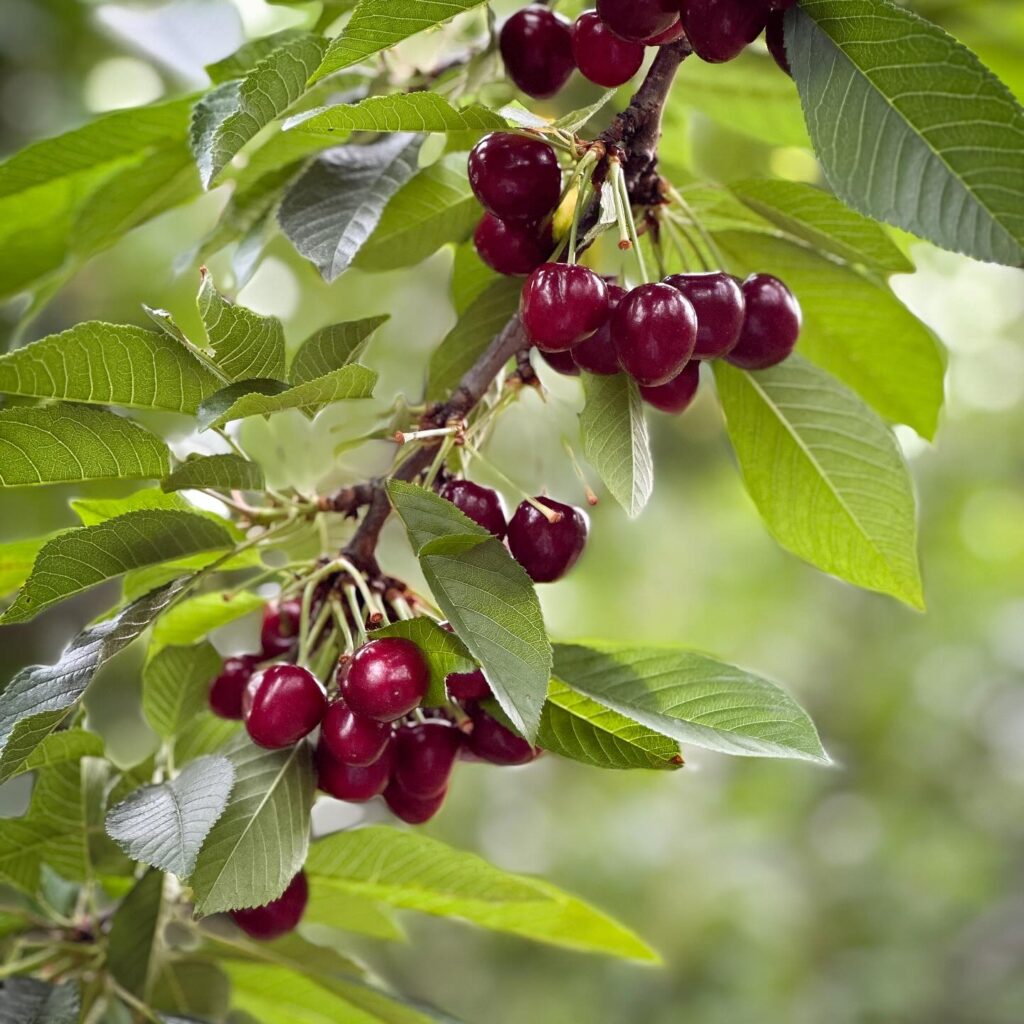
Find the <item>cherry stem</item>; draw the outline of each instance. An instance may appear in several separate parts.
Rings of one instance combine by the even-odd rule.
[[[617,190],[619,205],[634,251],[642,283],[648,283],[649,279],[645,262],[640,246],[638,235],[632,211],[631,202],[621,164],[617,161],[612,161],[611,178],[613,187]]]
[[[345,646],[344,653],[351,653],[354,649],[354,641],[351,629],[343,606],[340,601],[336,596],[332,595],[329,601],[330,607],[335,620],[335,624],[345,639]]]
[[[719,268],[725,269],[726,264],[718,247],[712,236],[706,229],[691,207],[678,190],[673,186],[669,186],[668,195],[673,202],[679,205],[708,248],[713,259],[717,260]]]
[[[597,156],[595,150],[589,150],[578,163],[573,176],[573,182],[578,190],[569,238],[568,261],[569,265],[575,265],[577,258],[577,245],[578,227],[585,205],[589,190],[589,174],[597,162]]]
[[[466,448],[472,457],[478,460],[507,487],[538,510],[550,523],[555,524],[561,521],[563,517],[562,513],[552,510],[531,496],[503,473],[492,463],[483,456],[478,449],[467,443]]]
[[[353,617],[359,639],[361,645],[366,642],[367,637],[363,612],[359,605],[354,586],[350,584],[342,587]]]
[[[599,502],[599,498],[590,486],[573,448],[567,438],[563,437],[562,442],[564,448],[567,453],[573,467],[574,471],[584,490],[585,497],[589,506],[596,506]]]
[[[451,436],[457,437],[466,430],[464,422],[450,426],[405,432],[401,431],[396,431],[393,436],[394,441],[400,445],[427,439]]]
[[[693,254],[705,271],[710,269],[709,265],[703,255],[699,246],[695,244],[693,239],[682,223],[678,221],[666,211],[666,215],[661,218],[661,224],[665,227],[682,262],[684,270],[689,271],[690,259],[687,250],[684,246],[680,232],[682,232]]]

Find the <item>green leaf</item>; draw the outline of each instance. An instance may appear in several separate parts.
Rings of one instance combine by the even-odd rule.
[[[162,491],[170,492],[186,489],[205,489],[262,491],[266,485],[262,468],[256,463],[239,455],[229,453],[209,456],[191,455],[161,482]]]
[[[451,276],[451,299],[457,316],[461,318],[473,302],[477,298],[493,283],[499,279],[498,275],[480,259],[473,242],[469,240],[456,247]]]
[[[128,894],[112,916],[106,964],[110,973],[125,990],[140,998],[145,998],[150,977],[155,965],[159,927],[162,916],[164,877],[160,871],[148,870]]]
[[[174,778],[165,783],[143,787],[109,810],[106,821],[106,832],[132,859],[172,873],[184,880],[195,868],[199,852],[211,830],[224,812],[234,784],[235,774],[233,764],[224,756],[207,756],[191,762]]]
[[[217,628],[262,608],[266,602],[265,598],[254,592],[243,591],[218,591],[195,596],[181,602],[160,617],[153,630],[152,648],[161,648],[167,646],[187,646],[201,639]]]
[[[830,375],[794,355],[783,364],[766,371],[748,374],[721,362],[715,365],[718,389],[746,487],[772,534],[784,547],[822,569],[856,585],[896,596],[916,608],[924,608],[916,551],[915,505],[911,478],[894,436],[868,407]]]
[[[221,383],[193,355],[166,335],[133,326],[85,322],[56,335],[48,336],[0,357],[0,393],[187,413],[195,413],[203,399],[217,390]]]
[[[305,93],[307,81],[318,66],[324,54],[326,42],[318,36],[304,35],[285,42],[261,60],[241,79],[226,82],[209,92],[196,105],[193,115],[190,140],[204,187],[209,188],[235,155],[268,124],[283,113]]]
[[[388,314],[358,320],[333,324],[322,328],[305,340],[296,352],[289,369],[288,378],[292,384],[305,383],[322,377],[358,359],[363,353],[371,337],[377,329],[391,318]]]
[[[653,465],[643,404],[636,384],[625,374],[606,376],[584,373],[582,377],[586,403],[580,419],[584,456],[597,472],[608,489],[631,518],[638,516],[649,500],[654,486]]]
[[[41,537],[24,539],[0,544],[0,596],[6,596],[19,588],[28,577],[39,551],[56,533]]]
[[[0,486],[8,487],[105,479],[145,479],[162,477],[169,469],[169,451],[162,440],[131,421],[111,413],[78,406],[60,404],[46,407],[17,407],[0,410]]]
[[[145,488],[134,492],[123,498],[101,499],[72,499],[69,504],[84,526],[96,525],[132,512],[143,510],[177,511],[195,514],[207,519],[228,531],[235,542],[243,539],[244,533],[230,521],[214,512],[198,508],[178,493],[167,493],[158,488]]]
[[[346,893],[341,893],[316,879],[309,881],[310,895],[306,911],[303,917],[303,924],[309,926],[323,926],[336,931],[351,932],[391,941],[404,939],[404,932],[395,921],[393,915],[374,901]]]
[[[226,1016],[229,1004],[229,985],[227,977],[215,964],[196,958],[169,959],[162,957],[152,983],[149,1002],[152,1007],[161,1011],[163,1024],[197,1024],[209,1020],[221,1021]],[[168,1014],[180,1015],[171,1018]]]
[[[477,104],[458,109],[438,94],[428,91],[371,96],[354,103],[320,107],[293,116],[284,123],[284,130],[329,137],[338,133],[358,130],[378,133],[399,132],[444,132],[491,131],[507,128],[508,122],[497,113]]]
[[[76,728],[53,733],[46,737],[32,753],[10,777],[26,772],[70,762],[78,762],[84,757],[102,757],[104,750],[103,740],[97,734]]]
[[[235,785],[229,805],[206,839],[189,883],[195,892],[196,912],[206,915],[222,911],[262,905],[280,896],[303,864],[309,841],[309,818],[315,793],[315,780],[309,746],[302,742],[287,750],[263,750],[243,736],[231,746],[228,756],[235,768]]]
[[[373,631],[372,638],[389,637],[399,637],[410,640],[418,646],[430,667],[430,687],[422,703],[429,707],[439,706],[448,701],[444,682],[450,673],[471,673],[477,666],[470,656],[465,646],[454,634],[443,629],[433,619],[422,617],[400,621]]]
[[[332,41],[311,81],[316,81],[337,71],[362,62],[367,58],[415,34],[437,25],[444,24],[459,14],[482,5],[485,0],[360,0],[351,18],[340,35]]]
[[[235,741],[242,729],[242,725],[239,721],[221,719],[211,712],[205,711],[190,723],[188,730],[175,738],[174,745],[174,755],[177,763],[186,763],[204,756],[225,750],[231,742]]]
[[[463,534],[483,539],[491,536],[487,530],[463,514],[457,507],[426,488],[392,479],[388,484],[388,493],[406,528],[413,549],[417,553],[431,541],[448,537],[454,534]]]
[[[344,145],[326,151],[297,179],[283,199],[277,216],[282,229],[299,253],[317,266],[326,281],[333,281],[346,269],[374,231],[389,200],[415,174],[422,136],[399,132],[365,145]]]
[[[345,973],[358,978],[365,973],[358,964],[325,945],[318,945],[308,941],[294,931],[272,941],[252,941],[237,931],[230,934],[215,933],[204,929],[204,938],[210,952],[220,959],[259,962],[285,968],[298,974],[329,977]],[[303,913],[303,924],[308,919]],[[307,903],[307,909],[313,908]]]
[[[603,93],[598,100],[582,108],[574,110],[558,118],[552,123],[551,128],[570,133],[576,133],[580,131],[601,111],[612,101],[617,93],[617,89],[610,89]]]
[[[355,265],[363,269],[384,271],[417,264],[448,243],[463,241],[470,235],[481,214],[480,206],[468,183],[465,154],[453,153],[418,173],[388,203],[377,229],[356,257]]]
[[[500,277],[492,283],[472,301],[430,358],[426,398],[431,401],[443,400],[517,311],[523,281],[510,277]]]
[[[947,249],[979,259],[1016,266],[1024,262],[1024,112],[1007,88],[966,48],[938,27],[903,8],[882,0],[807,0],[786,15],[786,44],[814,148],[832,190],[853,209],[902,228]]]
[[[21,770],[38,746],[65,718],[81,697],[98,669],[143,632],[149,625],[183,589],[188,581],[179,580],[144,596],[113,617],[88,628],[78,635],[64,652],[57,663],[51,666],[33,665],[20,670],[4,688],[0,709],[0,782],[5,781]]]
[[[50,606],[104,581],[133,569],[196,553],[227,548],[233,545],[231,534],[223,527],[202,515],[176,511],[145,510],[126,514],[94,526],[66,531],[45,544],[38,555],[31,574],[14,601],[0,619],[3,624],[28,621]]]
[[[165,739],[172,739],[193,718],[206,708],[210,684],[220,671],[222,662],[219,654],[208,642],[192,646],[177,646],[163,647],[147,661],[143,669],[142,711],[148,723],[158,735]]]
[[[259,62],[280,48],[282,44],[293,40],[304,34],[294,29],[286,29],[270,35],[249,40],[228,56],[208,65],[204,69],[213,84],[217,85],[229,81],[242,78]]]
[[[541,881],[510,874],[492,866],[473,854],[462,852],[419,834],[379,826],[333,834],[312,844],[305,869],[311,878],[335,889],[370,898],[398,908],[460,918],[488,929],[519,935],[536,941],[641,960],[656,961],[658,956],[633,933],[577,899]]]
[[[3,1003],[0,1007],[0,1024],[79,1024],[81,1012],[81,999],[78,982],[74,980],[54,985],[29,977],[15,977],[6,980],[3,987]]]

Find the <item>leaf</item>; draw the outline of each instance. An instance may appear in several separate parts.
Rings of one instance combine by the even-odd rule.
[[[429,28],[448,22],[459,14],[482,5],[485,0],[360,0],[352,16],[340,35],[331,41],[322,62],[312,77],[313,82],[337,71],[364,61],[368,57],[393,46],[400,41]]]
[[[187,584],[187,580],[179,580],[142,597],[111,618],[87,628],[72,641],[57,663],[51,666],[33,665],[20,670],[4,688],[0,709],[0,782],[5,781],[21,770],[38,746],[64,719],[83,694],[98,669],[143,632]]]
[[[220,591],[202,594],[182,601],[162,615],[155,625],[152,636],[151,649],[169,646],[187,646],[201,639],[219,627],[261,609],[266,602],[265,598],[251,591]]]
[[[389,202],[374,233],[356,257],[355,265],[362,269],[384,271],[417,264],[448,243],[464,241],[470,234],[481,215],[480,206],[468,184],[465,154],[453,153],[415,175]]]
[[[435,915],[461,918],[482,927],[560,946],[656,962],[658,956],[630,931],[579,900],[546,883],[502,871],[474,855],[453,849],[423,835],[384,827],[370,827],[332,834],[312,844],[305,869],[313,881],[393,906]]]
[[[196,958],[161,958],[157,972],[153,979],[149,1000],[151,1006],[163,1012],[161,1018],[164,1024],[197,1024],[209,1020],[223,1020],[227,1013],[229,1002],[229,985],[227,977],[214,963]],[[179,1014],[175,1017],[166,1016],[169,1013]]]
[[[175,738],[174,745],[175,760],[179,763],[186,763],[206,755],[223,751],[241,733],[242,725],[239,721],[222,719],[210,712],[204,711],[191,722],[188,730]]]
[[[162,784],[143,787],[109,810],[106,822],[106,832],[131,859],[172,873],[183,879],[188,877],[196,867],[196,861],[205,840],[225,810],[235,779],[235,768],[225,756],[207,756],[191,762],[173,779]]]
[[[310,34],[288,40],[257,63],[241,80],[229,81],[215,88],[197,103],[193,115],[190,139],[203,184],[208,189],[234,156],[263,128],[283,113],[305,93],[307,81],[320,63],[326,44],[321,38]]]
[[[163,739],[172,739],[193,718],[206,708],[210,684],[220,671],[222,662],[219,654],[208,642],[192,646],[171,646],[160,649],[148,660],[143,669],[142,710],[148,724]]]
[[[78,982],[73,980],[54,985],[29,977],[12,977],[3,982],[3,999],[0,1003],[0,1024],[79,1024],[81,1009],[81,999]]]
[[[1017,266],[1024,262],[1024,191],[1019,187],[1024,171],[1024,111],[1003,84],[971,52],[938,27],[907,10],[882,0],[808,0],[785,16],[786,45],[814,148],[831,188],[844,202],[868,216],[896,225],[942,247],[983,260]]]
[[[289,381],[294,384],[307,382],[324,376],[356,360],[363,354],[370,339],[377,329],[391,318],[388,314],[352,321],[333,324],[321,328],[303,342],[293,358],[288,375]]]
[[[0,486],[8,487],[105,479],[144,479],[162,477],[169,469],[169,451],[162,440],[131,421],[111,413],[78,406],[60,404],[46,407],[17,407],[0,410]]]
[[[39,551],[56,533],[41,537],[0,543],[0,596],[6,596],[21,586],[28,577]]]
[[[508,121],[497,113],[477,104],[458,109],[438,94],[428,91],[371,96],[354,103],[320,107],[293,116],[283,123],[284,130],[329,137],[337,133],[359,130],[379,133],[396,132],[484,132],[508,128]]]
[[[145,488],[134,492],[124,498],[99,499],[72,499],[69,504],[84,526],[96,525],[132,512],[143,510],[179,511],[195,514],[207,519],[228,531],[234,541],[240,541],[245,535],[234,523],[215,512],[198,508],[178,493],[167,493],[158,488]]]
[[[351,932],[391,941],[401,940],[405,937],[403,931],[396,922],[392,914],[374,901],[335,890],[313,878],[309,883],[310,892],[309,901],[303,917],[303,925],[325,926],[337,931]]]
[[[828,374],[794,355],[781,366],[752,375],[716,363],[716,378],[730,433],[747,488],[772,534],[784,547],[822,569],[858,586],[895,596],[916,608],[924,608],[917,558],[914,495],[909,473],[894,437],[869,408]]]
[[[426,488],[392,479],[387,485],[389,497],[402,519],[407,531],[411,545],[416,553],[432,541],[455,535],[466,535],[483,540],[492,535],[486,529],[470,519],[454,505]]]
[[[643,405],[637,386],[626,374],[606,376],[584,373],[582,377],[586,404],[580,416],[580,424],[584,456],[597,472],[611,493],[631,518],[637,517],[647,504],[653,490],[653,465]]]
[[[206,489],[262,491],[266,485],[262,468],[257,463],[238,455],[230,453],[208,456],[191,456],[160,482],[162,490],[169,492],[186,489]]]
[[[102,757],[104,750],[103,738],[94,733],[75,728],[53,733],[46,737],[11,777],[26,772],[70,762],[76,763],[84,757]]]
[[[160,871],[148,870],[128,894],[113,915],[108,942],[107,965],[111,975],[128,992],[140,998],[145,998],[149,979],[154,968],[154,956],[163,905],[164,876]]]
[[[235,79],[243,78],[255,65],[279,48],[284,43],[295,39],[302,33],[294,29],[286,29],[270,35],[249,40],[228,56],[205,66],[205,70],[212,83],[216,85]]]
[[[45,544],[37,557],[31,574],[14,601],[0,619],[3,624],[28,621],[50,606],[104,581],[141,566],[150,565],[194,553],[231,547],[234,542],[227,529],[202,515],[176,511],[145,510],[129,513],[96,525],[63,532]]]
[[[240,908],[260,906],[280,896],[303,864],[308,846],[309,818],[315,792],[315,782],[309,746],[302,742],[287,750],[262,750],[242,736],[227,753],[235,769],[235,785],[229,805],[205,841],[190,882],[195,894],[196,911],[203,915]]]
[[[517,311],[523,281],[510,277],[499,277],[474,299],[442,341],[430,358],[427,388],[427,400],[434,401],[443,400]]]
[[[253,941],[237,931],[229,934],[222,934],[204,930],[204,939],[209,951],[219,959],[258,962],[285,968],[297,974],[331,977],[341,974],[359,977],[365,973],[358,964],[326,945],[318,945],[308,941],[293,931],[271,941]],[[304,911],[302,922],[306,923],[307,917]],[[307,902],[307,911],[313,907]]]
[[[576,133],[583,129],[590,121],[598,113],[615,97],[617,89],[609,89],[602,94],[599,99],[583,108],[578,109],[559,117],[551,124],[551,128],[569,133]]]
[[[217,390],[221,383],[192,354],[164,334],[126,325],[113,325],[93,321],[81,323],[61,333],[49,336],[0,357],[0,393],[187,413],[195,413],[203,399]]]
[[[281,228],[300,254],[314,263],[328,282],[335,280],[349,265],[374,231],[389,200],[415,174],[422,136],[399,133],[365,145],[344,145],[326,151],[296,180],[283,199],[277,215]]]
[[[447,703],[445,680],[450,673],[471,673],[477,666],[460,640],[453,634],[443,629],[432,619],[422,616],[413,619],[400,621],[373,631],[371,635],[373,639],[384,637],[399,637],[410,640],[417,645],[430,667],[430,687],[422,702],[429,707],[435,707]]]

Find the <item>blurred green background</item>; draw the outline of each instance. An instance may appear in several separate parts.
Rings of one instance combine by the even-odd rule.
[[[809,708],[836,763],[834,768],[736,759],[688,749],[686,770],[672,774],[602,772],[547,757],[524,771],[463,765],[446,810],[428,831],[512,870],[542,874],[624,919],[662,952],[665,969],[649,969],[562,952],[441,922],[409,918],[409,944],[358,948],[396,986],[478,1024],[677,1024],[840,1024],[868,1022],[1018,1024],[1024,1015],[1024,273],[974,263],[907,240],[917,272],[892,282],[899,296],[936,331],[949,350],[948,405],[935,447],[899,430],[919,487],[927,615],[823,577],[773,545],[739,483],[710,386],[684,418],[653,417],[658,483],[650,509],[631,524],[609,500],[595,509],[588,554],[571,578],[541,595],[552,635],[674,642],[702,648],[781,681]],[[202,65],[232,51],[245,38],[315,19],[319,4],[271,7],[258,0],[183,0],[162,4],[3,0],[0,34],[0,155],[108,110],[202,87]],[[386,311],[393,317],[374,342],[368,359],[383,372],[381,392],[419,396],[425,359],[455,319],[446,298],[451,252],[408,271],[373,276],[352,270],[330,287],[278,237],[238,295],[242,302],[283,319],[293,345],[323,323]],[[816,181],[814,162],[801,146],[796,91],[777,71],[760,99],[729,98],[711,69],[686,65],[666,124],[665,157],[671,172],[725,180],[765,173]],[[90,318],[143,323],[140,302],[168,308],[186,325],[194,316],[195,269],[186,256],[215,220],[228,192],[223,188],[146,226],[86,265],[27,330],[30,339]],[[553,378],[547,404],[531,393],[502,420],[490,456],[523,486],[579,502],[581,494],[559,440],[572,435],[580,398],[575,382]],[[329,410],[311,426],[299,417],[247,424],[242,441],[265,462],[274,483],[339,483],[386,465],[388,447],[380,443],[336,458],[334,446],[356,424]],[[1020,95],[1024,89],[1024,6],[1015,0],[934,0],[914,5],[971,45]],[[130,653],[105,674],[89,697],[90,714],[118,760],[129,763],[151,749],[137,706],[137,663]],[[0,679],[27,662],[50,660],[103,600],[95,593],[0,635]],[[65,487],[7,492],[0,506],[0,542],[74,523]],[[316,812],[319,829],[386,816],[329,802]],[[413,577],[411,556],[389,529],[386,566]],[[219,283],[231,287],[233,270],[230,251],[211,263]],[[786,146],[769,146],[759,105],[770,112]],[[247,642],[253,622],[217,638],[224,649]],[[16,810],[26,794],[17,785],[0,793],[6,814]],[[19,312],[16,302],[0,313],[0,332],[11,334]],[[573,107],[591,95],[578,81],[562,99]],[[168,416],[159,425],[181,442],[182,423]]]

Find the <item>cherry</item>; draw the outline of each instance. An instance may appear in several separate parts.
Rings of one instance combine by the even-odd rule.
[[[665,283],[677,289],[692,305],[696,314],[698,325],[696,343],[692,355],[692,359],[714,359],[727,354],[737,343],[743,325],[745,302],[739,283],[731,275],[719,271],[707,273],[676,274],[665,279]]]
[[[679,0],[597,0],[597,15],[617,35],[625,41],[642,42],[658,35],[671,28],[679,15]]]
[[[482,700],[493,695],[482,670],[477,669],[468,673],[450,673],[446,679],[446,686],[448,695],[453,701],[468,702]]]
[[[447,720],[430,720],[403,726],[397,730],[392,778],[409,796],[425,800],[443,793],[447,787],[453,766],[463,742],[463,733]]]
[[[564,375],[573,376],[579,376],[581,370],[568,350],[554,352],[537,349],[541,358],[556,371]]]
[[[467,743],[469,751],[477,757],[495,764],[512,766],[529,763],[539,756],[540,750],[507,728],[477,705],[468,711],[473,724]]]
[[[622,287],[613,284],[608,286],[609,318],[592,336],[576,345],[570,350],[573,361],[581,369],[599,375],[612,375],[622,371],[612,336],[612,315],[619,302],[627,293]]]
[[[281,896],[267,904],[257,907],[231,911],[230,915],[238,926],[251,938],[259,940],[271,940],[292,931],[301,920],[308,901],[308,883],[304,872],[300,871],[291,881]]]
[[[289,599],[282,602],[274,602],[265,608],[261,631],[262,654],[264,658],[278,657],[290,652],[296,644],[299,631],[301,612],[301,602],[297,599]]]
[[[764,369],[777,364],[789,356],[796,344],[802,324],[802,313],[798,301],[785,284],[773,276],[765,274],[752,274],[741,284],[747,311],[738,344],[727,356],[727,361],[741,368],[751,370]]]
[[[412,795],[401,786],[396,779],[392,779],[382,794],[388,806],[396,816],[407,823],[416,825],[425,823],[437,814],[444,802],[447,795],[447,788],[442,789],[438,794],[428,798],[418,798]]]
[[[765,33],[765,42],[771,55],[780,69],[788,75],[792,76],[791,67],[785,45],[784,30],[785,11],[780,9],[772,11],[768,18]]]
[[[674,42],[683,37],[684,33],[681,21],[677,16],[676,20],[669,28],[641,41],[644,46],[659,46]]]
[[[380,759],[391,742],[393,735],[391,725],[355,714],[344,701],[338,700],[329,707],[321,726],[321,742],[334,760],[353,766],[364,767]]]
[[[552,582],[561,578],[573,567],[584,549],[588,531],[588,520],[583,510],[543,497],[535,499],[563,517],[556,523],[551,523],[540,510],[526,500],[519,505],[509,524],[508,542],[511,553],[535,582]]]
[[[549,144],[539,139],[507,133],[493,133],[484,137],[471,151],[468,163],[469,180],[474,193],[486,210],[503,220],[538,222],[546,217],[558,203],[561,191],[561,173],[555,152]]]
[[[367,765],[357,766],[344,763],[334,758],[322,739],[316,750],[316,764],[318,788],[339,800],[356,803],[366,802],[381,794],[387,786],[394,760],[392,745],[387,746],[381,757]]]
[[[681,11],[682,26],[695,53],[703,60],[714,63],[729,61],[734,58],[759,35],[765,26],[769,9],[767,0],[683,0]]]
[[[526,275],[546,261],[551,253],[554,244],[550,226],[546,225],[542,228],[530,222],[503,220],[486,211],[474,232],[474,243],[481,260],[497,272],[509,276]]]
[[[680,372],[692,355],[696,340],[698,324],[693,306],[673,287],[661,283],[641,285],[633,289],[619,302],[612,319],[612,333],[621,366],[642,385],[653,386],[666,383]]]
[[[507,528],[507,515],[503,499],[496,491],[467,480],[451,480],[441,489],[440,496],[451,502],[470,519],[491,533],[500,540],[504,538]]]
[[[631,79],[638,71],[644,61],[644,46],[640,43],[629,42],[619,37],[604,23],[596,12],[588,11],[580,15],[572,29],[572,50],[576,63],[584,77],[596,84],[611,88],[620,86]]]
[[[694,360],[687,364],[676,377],[664,384],[652,387],[641,386],[639,390],[642,397],[648,404],[666,413],[679,414],[686,410],[697,393],[699,382],[700,361]]]
[[[384,637],[367,643],[357,650],[349,663],[347,672],[341,684],[342,695],[353,712],[378,721],[387,722],[400,718],[418,706],[427,691],[429,683],[429,668],[418,646],[408,639],[397,637]]]
[[[240,720],[243,716],[242,707],[243,693],[259,659],[252,655],[241,655],[227,658],[224,662],[220,673],[212,682],[209,694],[209,705],[214,714],[226,719]]]
[[[583,266],[558,263],[547,263],[533,271],[528,278],[521,297],[521,316],[526,332],[538,347],[551,351],[566,350],[594,333],[607,321],[609,312],[608,293],[605,281],[593,271]]]
[[[575,66],[572,51],[569,20],[540,5],[531,5],[517,12],[506,21],[499,34],[499,48],[509,77],[522,91],[535,98],[542,99],[552,96],[560,90],[570,76]]]
[[[246,728],[253,741],[263,747],[274,749],[290,746],[309,734],[322,721],[327,709],[327,699],[323,688],[314,675],[304,668],[289,664],[276,664],[251,676],[243,694],[242,705]]]

